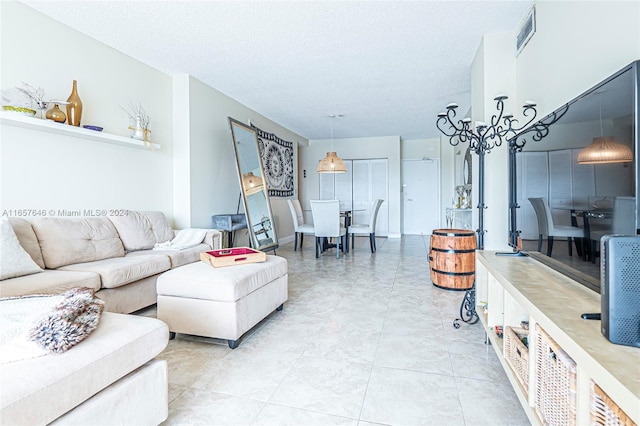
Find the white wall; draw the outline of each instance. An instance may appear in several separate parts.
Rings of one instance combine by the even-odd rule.
[[[512,33],[494,33],[483,36],[481,54],[476,55],[472,67],[472,84],[482,82],[482,87],[472,90],[472,120],[489,123],[492,116],[498,112],[497,103],[494,99],[498,94],[515,94],[515,47]],[[485,155],[484,228],[484,249],[501,250],[508,249],[508,208],[508,147],[505,143]],[[474,205],[479,201],[478,191],[479,185],[479,165],[477,155],[473,154],[473,184],[472,198]],[[513,95],[505,101],[505,111],[513,113],[516,118],[521,118],[521,109],[516,108],[515,96]],[[474,213],[474,227],[478,222],[478,209]]]
[[[140,101],[151,117],[152,141],[163,145],[160,151],[152,152],[4,125],[0,125],[1,189],[0,209],[38,208],[43,209],[134,209],[159,210],[170,214],[172,208],[171,81],[170,77],[47,17],[18,2],[0,2],[1,59],[0,88],[8,89],[24,82],[46,89],[46,99],[66,99],[71,91],[73,79],[78,80],[78,92],[83,104],[82,124],[101,125],[105,132],[129,137],[128,117],[118,106]]]
[[[259,127],[295,143],[293,164],[297,164],[297,143],[308,144],[306,140],[194,78],[186,75],[169,76],[16,2],[0,2],[2,55],[0,85],[4,89],[20,85],[23,81],[46,89],[46,99],[66,99],[71,91],[72,79],[78,80],[78,91],[83,103],[82,123],[103,126],[104,132],[129,137],[128,117],[119,107],[141,102],[151,117],[152,141],[163,145],[160,151],[152,152],[4,125],[0,125],[1,187],[0,210],[19,209],[73,210],[82,209],[126,209],[163,211],[175,227],[210,227],[212,214],[235,213],[238,204],[239,187],[227,117],[231,116],[243,122],[250,120]],[[281,239],[290,238],[294,232],[286,200],[271,198],[275,224]],[[57,41],[54,49],[46,42],[49,38]]]
[[[385,137],[338,139],[333,139],[333,150],[337,152],[338,156],[344,159],[367,159],[388,158],[389,198],[389,237],[398,238],[401,232],[401,184],[400,163],[401,157],[400,138],[396,136],[387,136]],[[299,164],[303,174],[306,169],[306,177],[301,180],[299,198],[304,209],[310,208],[309,200],[319,198],[319,179],[316,171],[318,162],[326,156],[326,152],[331,150],[331,140],[310,140],[308,146],[299,148],[300,159]]]
[[[186,98],[188,102],[183,111],[176,111],[174,119],[179,122],[188,119],[189,123],[188,128],[182,130],[175,138],[176,154],[174,161],[175,178],[174,183],[176,219],[184,227],[211,227],[211,215],[236,212],[240,190],[228,117],[234,118],[244,123],[252,123],[263,130],[274,133],[284,140],[294,142],[294,166],[298,161],[298,142],[306,144],[307,140],[272,121],[200,81],[193,77],[183,75],[174,77],[174,95],[175,99]],[[293,237],[293,225],[286,199],[270,197],[271,207],[279,240],[284,243]],[[297,189],[297,167],[294,171],[294,184]],[[236,245],[245,241],[236,239]],[[176,122],[173,127],[177,128],[181,125]]]
[[[517,92],[518,104],[533,98],[539,105],[539,116],[543,117],[633,61],[640,59],[640,2],[634,1],[536,1],[536,32],[527,45],[517,58]]]
[[[440,158],[440,141],[439,138],[429,139],[401,140],[401,159],[411,159],[434,158]]]

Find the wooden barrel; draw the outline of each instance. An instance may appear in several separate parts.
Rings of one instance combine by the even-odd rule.
[[[451,290],[466,290],[471,288],[474,282],[475,274],[475,252],[477,245],[475,232],[471,230],[457,229],[435,229],[431,234],[429,258],[430,264],[430,274],[433,284],[438,287]]]

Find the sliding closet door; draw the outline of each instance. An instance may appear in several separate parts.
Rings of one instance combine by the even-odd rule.
[[[371,189],[370,178],[370,160],[353,160],[353,223],[359,223],[363,224],[368,222],[370,215]]]
[[[347,171],[344,173],[319,173],[319,199],[324,200],[339,200],[341,209],[351,208],[352,202],[352,193],[351,189],[352,171],[353,168],[351,160],[344,160]]]
[[[378,159],[376,160],[371,160],[370,166],[371,174],[370,183],[371,181],[371,194],[370,201],[372,204],[374,200],[379,199],[384,200],[379,211],[376,226],[376,235],[381,236],[388,236],[389,214],[388,191],[388,159]],[[368,223],[369,218],[367,218],[364,223]]]
[[[518,189],[518,203],[520,206],[518,220],[518,226],[522,232],[521,235],[522,239],[537,240],[538,234],[537,218],[533,207],[528,199],[530,197],[539,197],[548,198],[549,173],[548,172],[548,157],[547,152],[524,152],[517,155],[517,172],[521,176],[517,179],[520,186]]]
[[[334,174],[335,178],[335,199],[340,200],[340,208],[346,210],[352,208],[352,192],[351,188],[352,184],[353,166],[351,161],[347,160],[345,163],[347,167],[347,171],[344,173],[340,173]]]
[[[567,226],[571,225],[571,217],[570,210],[573,206],[571,150],[557,150],[548,152],[549,176],[549,185],[548,202],[551,209],[554,225],[558,225]]]
[[[353,199],[353,223],[364,224],[368,224],[371,217],[371,210],[373,202],[377,199],[385,200],[380,208],[376,225],[376,235],[381,236],[388,236],[388,159],[374,159],[372,160],[353,160],[353,177],[352,181]]]
[[[352,223],[365,224],[369,223],[373,201],[377,199],[385,200],[379,210],[376,229],[376,236],[388,236],[388,159],[376,159],[374,160],[344,160],[347,167],[347,172],[338,174],[320,174],[320,199],[338,199],[342,209],[353,209]]]

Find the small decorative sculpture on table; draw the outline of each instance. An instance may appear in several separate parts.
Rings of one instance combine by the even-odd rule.
[[[129,109],[121,108],[126,112],[129,117],[130,122],[129,129],[132,133],[131,134],[132,139],[140,140],[150,144],[153,149],[150,137],[151,130],[149,129],[150,125],[150,117],[142,106],[143,105],[139,104],[137,105],[129,105]]]
[[[454,198],[453,208],[460,209],[467,209],[471,207],[470,194],[471,189],[466,187],[471,185],[459,185],[455,187],[456,196]]]
[[[456,194],[453,205],[453,208],[460,209],[458,208],[463,208],[464,188],[462,185],[459,185],[455,187],[455,192]]]
[[[471,208],[472,205],[471,198],[472,185],[470,184],[466,184],[468,185],[464,185],[466,208]]]

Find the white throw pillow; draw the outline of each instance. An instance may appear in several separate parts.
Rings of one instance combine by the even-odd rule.
[[[42,272],[42,270],[33,260],[20,244],[14,231],[6,216],[0,220],[0,235],[1,239],[0,246],[0,280],[11,278]]]

